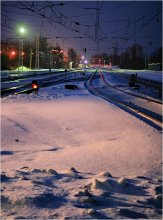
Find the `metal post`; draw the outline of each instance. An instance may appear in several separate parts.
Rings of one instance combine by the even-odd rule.
[[[32,57],[33,53],[32,52],[32,48],[30,51],[30,70],[32,67]]]
[[[100,44],[99,40],[100,36],[100,29],[99,18],[100,10],[99,5],[97,0],[96,12],[96,16],[95,29],[95,40],[97,43],[97,47],[98,61],[99,59],[99,49],[100,47],[99,42]],[[100,62],[99,64],[99,69],[100,67]]]
[[[22,63],[22,71],[23,69],[23,38],[21,38],[21,51]]]
[[[53,53],[51,51],[50,56],[50,67],[52,70],[53,66]]]
[[[147,69],[148,65],[148,24],[146,27],[146,39],[145,52],[145,69]]]
[[[146,70],[147,63],[146,50],[145,48],[145,68]]]
[[[22,71],[23,69],[23,38],[20,38],[19,41],[19,56],[18,65],[18,69],[19,71],[19,67],[22,66]]]
[[[40,41],[39,36],[38,34],[36,37],[36,54],[35,67],[37,69],[39,69],[39,39]]]
[[[19,52],[18,65],[18,70],[19,72],[20,60],[21,55],[20,52],[21,54],[20,49],[20,38],[19,41]]]

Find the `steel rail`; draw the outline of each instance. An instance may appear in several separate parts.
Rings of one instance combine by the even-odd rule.
[[[72,74],[66,77],[66,81],[65,79],[65,75],[62,76],[64,77],[59,80],[51,81],[50,82],[48,81],[41,83],[39,83],[39,87],[47,87],[52,85],[56,85],[58,84],[71,82],[82,81],[88,80],[90,77],[91,76],[86,76],[74,79],[71,79],[70,77],[74,75],[74,73],[72,73]],[[16,95],[26,93],[28,94],[33,92],[33,89],[31,88],[31,84],[27,84],[27,85],[20,88],[23,88],[27,86],[30,86],[30,88],[27,88],[21,91],[19,91],[14,93],[12,93]],[[96,76],[96,78],[99,78],[99,76]],[[70,79],[68,79],[69,77]],[[75,73],[76,75],[76,72]]]
[[[136,82],[139,84],[141,84],[152,87],[160,91],[162,91],[162,83],[160,82],[154,81],[150,79],[146,79],[139,76],[138,75],[135,81]],[[125,72],[118,73],[116,72],[112,72],[112,74],[115,74],[123,78],[130,79],[130,74],[126,74]]]
[[[133,96],[136,97],[143,99],[147,101],[153,102],[159,104],[163,105],[161,104],[163,104],[162,101],[156,100],[151,98],[145,97],[137,94],[131,93],[133,92],[126,91],[117,87],[118,86],[114,86],[107,82],[102,72],[103,77],[101,77],[104,83],[108,86],[112,88],[120,91]]]
[[[39,77],[46,75],[50,73],[47,71],[46,72],[44,71],[40,72],[42,73],[37,73],[37,71],[32,71],[27,74],[23,74],[18,73],[16,74],[18,75],[13,75],[17,73],[12,73],[11,74],[4,77],[1,77],[1,82],[12,82],[23,79],[27,79],[32,77],[36,77],[41,76]],[[55,74],[54,75],[65,72],[63,71],[58,71],[56,72],[51,72],[51,75]]]
[[[55,82],[51,82],[44,84],[39,85],[39,87],[48,87],[48,86],[60,84],[69,82],[82,81],[88,79],[88,77],[86,78],[83,77],[83,78],[74,79],[66,80],[61,79],[61,80]],[[19,92],[13,93],[16,95],[26,93],[32,93],[33,91],[33,89],[29,88],[31,89],[27,89]]]
[[[90,78],[90,79],[85,82],[85,86],[88,90],[90,92],[95,95],[104,99],[107,101],[112,103],[116,105],[122,109],[130,113],[135,116],[141,118],[139,119],[143,120],[152,126],[159,130],[162,130],[162,117],[156,113],[149,111],[151,110],[144,109],[131,103],[121,101],[103,92],[98,90],[97,88],[93,87],[92,82],[92,81],[94,77],[93,75],[97,74],[95,72]]]
[[[61,77],[61,81],[64,77],[65,79],[65,73],[61,73],[63,74],[60,74],[54,77],[53,75],[51,78],[47,79],[39,79],[37,80],[38,82],[39,87],[45,87],[49,82],[50,80],[53,84],[54,83],[59,80],[59,82]],[[1,96],[5,96],[3,95],[8,94],[15,92],[16,90],[28,87],[31,87],[31,83],[27,83],[27,84],[16,86],[18,87],[14,87],[6,89],[2,89],[1,92]],[[75,74],[76,74],[76,72],[74,73],[75,72],[71,73],[68,75],[66,72],[66,78],[67,78]]]

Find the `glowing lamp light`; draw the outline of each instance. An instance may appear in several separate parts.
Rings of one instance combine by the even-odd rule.
[[[33,89],[37,89],[39,87],[35,84],[33,84]]]
[[[14,52],[13,50],[11,53],[12,56],[16,54],[15,50]]]
[[[20,53],[23,55],[24,55],[24,52]]]
[[[83,62],[86,64],[89,62],[86,60]]]
[[[22,27],[19,29],[20,33],[24,34],[26,31],[24,30],[26,29]]]
[[[36,80],[33,80],[32,83],[32,89],[36,91],[37,89],[38,91],[38,84]]]
[[[15,57],[16,53],[15,51],[10,51],[9,54],[10,59],[13,59]]]
[[[84,58],[84,56],[82,56],[82,61]]]

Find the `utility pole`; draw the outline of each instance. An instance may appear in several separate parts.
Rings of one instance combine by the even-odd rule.
[[[35,66],[36,69],[39,69],[39,48],[40,38],[39,34],[36,34],[36,53]]]
[[[146,27],[146,38],[145,51],[145,69],[149,68],[148,67],[148,24]]]
[[[20,38],[19,41],[19,56],[18,65],[18,69],[19,71],[19,67],[22,66],[22,71],[23,69],[23,38]]]
[[[32,67],[32,56],[33,54],[32,49],[30,49],[30,70]]]
[[[98,60],[99,58],[99,42],[100,32],[99,17],[100,9],[99,8],[99,4],[97,0],[96,14],[95,30],[95,40],[97,43],[97,48]],[[100,67],[100,62],[99,64],[99,69]]]
[[[50,58],[49,56],[50,65],[50,69],[52,69],[54,65],[53,60],[53,56],[54,56],[52,51],[51,50],[49,54]]]
[[[84,8],[87,9],[92,10],[96,10],[96,14],[95,29],[95,40],[97,43],[97,47],[98,61],[99,59],[99,49],[100,45],[99,47],[100,33],[100,29],[99,18],[100,10],[99,6],[99,2],[97,1],[96,7],[88,8]]]

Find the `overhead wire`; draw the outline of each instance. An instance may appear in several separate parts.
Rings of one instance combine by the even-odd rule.
[[[150,7],[154,5],[154,4],[152,1],[152,3],[145,13],[133,22],[130,22],[129,25],[108,33],[106,35],[102,29],[100,25],[100,33],[103,38],[103,40],[101,36],[101,41],[110,41],[110,38],[113,42],[115,39],[120,39],[120,37],[118,38],[118,37],[113,39],[113,36],[112,38],[108,35],[115,33],[119,33],[127,28],[131,28],[134,25],[138,26],[137,24],[142,21],[145,17],[149,19],[146,21],[141,26],[137,28],[137,30],[128,36],[129,39],[133,39],[135,34],[137,34],[147,25],[151,22],[159,15],[161,10],[153,15],[151,18],[151,11],[153,11],[153,7]],[[55,21],[55,19],[53,17],[51,18],[47,16],[43,13],[43,14],[39,12],[38,13],[39,8],[36,7],[37,5],[37,1],[34,6],[32,3],[25,1],[23,4],[25,3],[26,4],[22,7],[27,7],[27,8],[31,14],[30,16],[37,17],[39,18],[40,16],[44,19],[48,19],[50,21],[52,26],[54,21],[57,24],[63,25],[65,27],[67,26]],[[131,4],[131,2],[120,5],[107,10],[101,10],[102,6],[106,3],[105,2],[101,2],[99,6],[100,6],[100,13],[102,12],[104,13],[110,11],[108,10],[113,10],[118,9],[122,7],[125,7]],[[76,39],[85,39],[86,37],[89,39],[93,40],[93,38],[84,34],[80,32],[81,30],[77,33],[77,32],[73,34],[79,34],[83,36],[84,37],[78,37],[76,36],[72,38]],[[67,17],[61,12],[57,9],[56,11],[61,15],[59,16],[63,16],[69,19],[74,17],[72,16]],[[44,8],[46,9],[50,7],[51,6],[47,4],[46,7],[44,6],[41,8],[42,11]],[[92,25],[87,25],[80,23],[80,26],[90,26]],[[69,3],[65,3],[67,4],[66,6],[64,1],[64,6],[68,7],[72,7],[67,5]],[[86,14],[89,15],[91,15],[89,14],[95,15],[94,11],[93,13]],[[93,23],[91,28],[92,28],[95,26]],[[21,3],[22,4],[22,0],[17,2]],[[105,21],[100,21],[100,23],[105,22],[107,22]],[[86,10],[82,6],[81,9]],[[72,28],[70,28],[66,27],[70,30],[72,30]],[[51,4],[55,7],[57,5],[53,5],[54,3]],[[5,4],[6,7],[10,5]],[[68,37],[64,39],[71,39],[69,38]],[[120,40],[126,40],[124,39],[126,38],[122,39]],[[28,14],[25,15],[29,16]],[[11,20],[10,18],[7,19]],[[35,7],[37,8],[33,9]],[[106,21],[108,22],[110,22],[110,21]],[[44,3],[42,4],[43,5],[44,5]],[[12,12],[15,13],[17,12]],[[32,14],[35,13],[34,15]],[[76,16],[79,17],[81,16]],[[150,18],[148,18],[149,17],[150,15]]]

